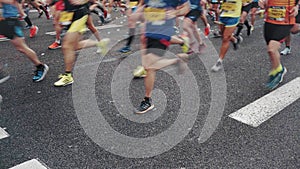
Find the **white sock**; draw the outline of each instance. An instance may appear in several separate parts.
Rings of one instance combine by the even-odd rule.
[[[60,44],[60,39],[56,39],[55,42],[59,44]]]

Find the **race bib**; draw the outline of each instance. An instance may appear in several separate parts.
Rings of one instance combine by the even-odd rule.
[[[285,7],[276,6],[273,6],[269,7],[268,11],[268,15],[269,19],[279,21],[284,21],[286,17],[286,11],[287,11]]]
[[[247,4],[252,2],[252,0],[242,0],[243,3],[247,3]]]
[[[152,25],[161,25],[165,23],[166,17],[166,11],[165,9],[155,8],[154,8],[149,7],[144,9],[144,16],[146,20],[147,21],[152,23]]]
[[[73,19],[74,13],[75,12],[72,12],[62,11],[60,14],[59,22],[63,25],[67,25],[71,24]]]
[[[138,2],[130,2],[129,5],[130,8],[132,8],[136,6],[137,6]]]
[[[224,2],[221,7],[222,10],[227,11],[235,11],[237,8],[237,4],[235,3],[228,2]]]

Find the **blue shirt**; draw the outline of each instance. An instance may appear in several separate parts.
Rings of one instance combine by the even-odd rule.
[[[175,23],[175,18],[170,19],[166,19],[159,21],[150,21],[146,19],[146,31],[145,36],[148,37],[156,39],[164,39],[170,41],[172,35],[173,36],[175,33],[175,31],[173,27]],[[145,1],[146,8],[160,9],[169,10],[174,10],[176,7],[181,5],[188,1],[186,0],[145,0],[144,3]]]
[[[190,1],[191,9],[196,10],[202,11],[202,8],[200,4],[201,0],[188,0]]]
[[[19,13],[17,7],[13,5],[9,4],[2,3],[3,13],[3,17],[5,18],[14,17],[18,17]]]

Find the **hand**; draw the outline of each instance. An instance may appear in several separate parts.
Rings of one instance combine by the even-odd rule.
[[[88,0],[69,0],[70,3],[74,5],[82,5],[88,2]]]
[[[289,12],[291,17],[295,17],[299,14],[298,13],[299,6],[297,5],[293,7]]]

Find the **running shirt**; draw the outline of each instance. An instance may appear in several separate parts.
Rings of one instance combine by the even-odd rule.
[[[201,0],[189,0],[190,4],[190,8],[193,10],[197,10],[202,11],[201,3],[200,5]]]
[[[295,17],[290,17],[289,15],[289,11],[295,6],[296,2],[296,0],[274,0],[270,1],[271,0],[267,1],[266,16],[265,21],[269,23],[283,25],[291,25],[295,24]]]
[[[242,0],[224,0],[222,4],[221,5],[221,12],[220,16],[223,17],[240,17],[241,13],[242,4]]]
[[[166,12],[171,10],[175,10],[176,7],[181,5],[188,1],[186,0],[145,0],[144,16],[146,21],[146,31],[145,36],[148,37],[155,39],[164,39],[169,41],[171,37],[175,34],[175,31],[173,27],[175,22],[175,17],[171,18],[167,18]]]
[[[4,14],[2,14],[4,18],[17,17],[18,17],[19,13],[17,7],[13,5],[9,4],[2,3],[3,13]]]
[[[86,2],[84,4],[80,5],[74,5],[69,2],[69,0],[64,0],[65,7],[64,11],[75,11],[85,6],[88,2],[88,0],[86,0]]]

